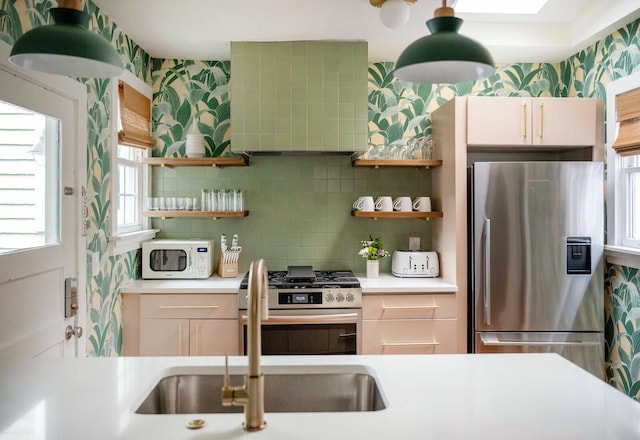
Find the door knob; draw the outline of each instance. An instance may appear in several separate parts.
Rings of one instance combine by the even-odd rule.
[[[68,325],[65,330],[65,339],[67,340],[71,339],[72,336],[75,336],[77,338],[81,338],[83,334],[83,330],[82,327],[77,326],[73,327],[70,325]]]

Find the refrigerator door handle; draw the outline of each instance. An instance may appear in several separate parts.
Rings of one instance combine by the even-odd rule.
[[[494,333],[484,333],[480,335],[483,345],[490,346],[599,346],[601,342],[590,340],[572,340],[568,341],[528,340],[527,341],[521,340],[501,340],[499,335]]]
[[[485,235],[484,244],[484,283],[483,302],[484,320],[486,325],[491,325],[490,312],[491,312],[490,305],[490,292],[491,286],[490,263],[490,247],[491,225],[491,220],[485,217],[485,226],[484,231]]]

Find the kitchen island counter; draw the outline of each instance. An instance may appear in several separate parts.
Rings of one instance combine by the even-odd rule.
[[[88,438],[93,439],[194,439],[198,438],[225,439],[393,439],[573,439],[640,439],[640,404],[556,354],[506,354],[501,355],[310,356],[262,357],[265,371],[282,366],[298,368],[314,365],[362,366],[372,372],[383,392],[386,408],[380,411],[331,413],[266,413],[267,429],[247,434],[241,428],[243,414],[142,415],[134,412],[159,379],[182,368],[184,372],[199,367],[201,372],[220,373],[224,362],[223,357],[47,359],[43,358],[0,362],[0,438],[13,438],[17,435],[58,439]],[[233,357],[229,359],[232,372],[245,371],[247,358]],[[207,423],[203,429],[191,431],[184,424],[193,419],[202,419]],[[219,391],[211,390],[211,399],[219,399]]]
[[[151,280],[134,280],[121,289],[121,293],[166,293],[170,294],[181,293],[237,293],[243,276],[232,278],[224,278],[214,275],[206,279],[173,279]],[[456,285],[445,281],[441,278],[399,278],[387,273],[381,273],[379,278],[368,278],[363,274],[356,274],[361,284],[363,294],[374,293],[455,293],[458,289]]]

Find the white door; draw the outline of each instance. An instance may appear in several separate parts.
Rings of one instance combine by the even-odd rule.
[[[0,136],[4,136],[5,144],[0,138],[0,358],[47,356],[61,357],[84,356],[86,352],[86,337],[78,337],[78,328],[85,329],[86,313],[86,278],[84,266],[86,247],[81,228],[82,185],[86,179],[86,88],[72,79],[28,72],[3,63],[6,57],[2,53],[0,67]],[[77,313],[75,317],[65,318],[65,279],[77,279]],[[37,139],[32,143],[24,141],[26,132]],[[68,340],[65,335],[68,326],[75,331]],[[24,121],[34,121],[35,127]],[[32,172],[27,171],[29,161]]]

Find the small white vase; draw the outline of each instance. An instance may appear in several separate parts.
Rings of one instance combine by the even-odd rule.
[[[195,122],[191,129],[186,136],[185,151],[186,156],[192,158],[201,158],[205,156],[204,136],[200,133],[196,123]]]
[[[367,278],[378,278],[379,276],[379,260],[367,260]]]

